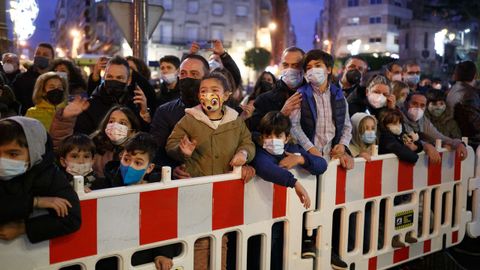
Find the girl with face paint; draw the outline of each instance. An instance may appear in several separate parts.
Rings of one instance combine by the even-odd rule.
[[[36,82],[32,99],[35,105],[34,107],[28,109],[25,116],[39,120],[44,126],[47,131],[49,130],[57,109],[65,107],[65,103],[68,95],[68,85],[66,79],[54,72],[48,72],[39,76]]]

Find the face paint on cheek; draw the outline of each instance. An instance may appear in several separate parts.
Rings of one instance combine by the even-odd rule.
[[[200,102],[202,107],[205,111],[214,112],[222,108],[223,102],[222,98],[217,94],[213,93],[207,93],[205,94],[201,94],[200,97]]]

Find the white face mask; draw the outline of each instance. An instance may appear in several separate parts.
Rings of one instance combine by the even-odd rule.
[[[222,64],[215,60],[211,60],[207,63],[209,63],[210,71],[212,71],[219,68],[222,68]]]
[[[5,72],[5,73],[9,74],[14,72],[15,70],[15,68],[13,64],[9,63],[4,63],[3,65],[3,69]]]
[[[387,128],[394,134],[398,136],[399,135],[402,133],[402,125],[398,124],[400,125],[395,125],[391,124],[393,125],[388,125]]]
[[[174,73],[162,74],[161,77],[162,80],[168,84],[171,84],[177,82],[178,76],[177,78],[177,74],[176,72]]]
[[[264,139],[263,142],[263,148],[268,152],[273,155],[280,155],[284,153],[284,141],[281,139],[273,138],[275,139]]]
[[[376,109],[384,107],[386,104],[386,98],[383,94],[371,93],[367,96],[368,101],[372,107],[376,108]]]
[[[415,122],[422,118],[424,114],[424,110],[420,108],[409,108],[407,113],[409,118],[413,121],[415,121]]]
[[[83,163],[83,164],[71,162],[72,163],[67,163],[66,172],[67,172],[73,176],[78,176],[78,175],[82,176],[86,176],[87,175],[91,172],[93,171],[92,166],[93,165],[91,162]]]
[[[400,74],[396,74],[392,75],[392,81],[402,81],[402,75]]]
[[[4,158],[0,158],[0,179],[6,181],[10,180],[13,178],[26,172],[28,166],[27,162],[23,161],[16,160]]]
[[[128,138],[128,127],[124,125],[117,123],[109,123],[106,128],[105,131],[106,134],[113,144],[118,145],[120,145],[125,142]]]
[[[302,82],[303,78],[302,71],[297,69],[289,68],[282,70],[281,75],[281,79],[287,86],[291,88],[295,88],[299,86]]]
[[[321,68],[310,68],[306,73],[306,79],[314,86],[319,86],[323,84],[327,78],[327,75],[325,69]]]

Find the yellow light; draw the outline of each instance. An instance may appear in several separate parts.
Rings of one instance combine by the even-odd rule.
[[[271,31],[275,31],[277,27],[277,24],[273,22],[270,22],[268,28],[269,26],[269,28]]]
[[[327,40],[324,40],[323,43],[326,47],[327,46],[331,43],[330,42],[327,38]]]
[[[72,29],[70,32],[70,35],[73,37],[78,37],[80,36],[80,32],[76,29]]]

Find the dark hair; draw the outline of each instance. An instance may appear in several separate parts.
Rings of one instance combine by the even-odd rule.
[[[301,53],[302,56],[306,55],[305,54],[304,50],[303,50],[300,48],[295,46],[291,46],[287,48],[282,52],[282,56],[287,53],[290,52],[297,52]]]
[[[180,65],[180,59],[177,57],[173,55],[166,55],[161,58],[160,58],[159,62],[161,65],[163,61],[164,62],[170,63],[175,66],[176,69],[178,69]]]
[[[28,148],[28,143],[25,134],[21,125],[16,122],[12,120],[3,120],[1,121],[0,122],[0,129],[2,134],[0,137],[0,146],[8,144],[12,142],[16,142],[20,147],[24,148]]]
[[[446,101],[446,95],[444,91],[433,89],[429,89],[425,94],[425,95],[427,99],[427,104],[431,102],[444,101]]]
[[[56,58],[58,59],[54,59],[51,65],[51,71],[55,71],[55,68],[60,65],[64,65],[67,67],[68,73],[68,81],[70,93],[74,94],[74,90],[80,88],[84,91],[88,90],[87,89],[87,85],[79,67],[75,65],[72,61],[66,58]]]
[[[107,113],[103,119],[100,123],[96,131],[95,131],[89,136],[94,142],[97,147],[97,152],[102,155],[108,151],[113,151],[114,147],[113,144],[105,133],[105,130],[110,118],[111,114],[115,111],[120,111],[126,115],[131,125],[131,129],[135,131],[139,131],[141,129],[141,125],[139,119],[131,109],[125,106],[113,106]]]
[[[48,49],[51,50],[52,54],[52,58],[55,58],[55,52],[53,46],[49,43],[42,42],[44,43],[40,43],[37,45],[37,49],[39,47],[43,47]]]
[[[409,61],[405,63],[402,67],[403,70],[401,70],[405,73],[408,67],[415,66],[419,66],[420,68],[420,66],[417,62],[413,61]]]
[[[266,71],[263,71],[257,79],[257,80],[253,88],[253,93],[249,96],[248,101],[257,99],[255,98],[257,97],[264,92],[265,92],[263,88],[261,87],[262,82],[264,81],[263,78],[264,75],[268,75],[272,77],[273,83],[274,86],[277,80],[275,76],[275,75],[270,72]]]
[[[96,151],[96,147],[92,139],[91,138],[84,134],[73,134],[62,141],[61,145],[59,147],[58,152],[58,156],[64,158],[66,157],[68,153],[75,149],[77,149],[80,151],[89,152],[94,156]]]
[[[271,111],[266,114],[260,121],[258,128],[259,132],[263,135],[269,135],[273,133],[278,136],[284,131],[287,137],[290,133],[291,123],[289,118],[280,112],[278,111]]]
[[[156,140],[154,138],[151,134],[144,132],[139,132],[133,136],[125,143],[124,150],[129,153],[134,154],[138,152],[141,153],[146,153],[149,157],[149,163],[152,163],[155,157],[157,146]]]
[[[390,72],[392,71],[393,66],[397,65],[397,67],[398,65],[401,69],[402,67],[399,62],[395,61],[393,62],[391,62],[386,65],[385,68],[387,70]]]
[[[475,63],[471,61],[465,61],[456,65],[455,68],[453,76],[453,80],[457,81],[468,82],[474,80],[477,70]]]
[[[426,100],[428,98],[425,95],[425,94],[418,92],[412,92],[408,94],[405,101],[405,104],[408,104],[412,98],[412,97],[416,95],[425,97]]]
[[[362,61],[367,67],[368,69],[368,63],[365,58],[362,57],[358,55],[354,55],[356,56],[352,56],[346,59],[345,63],[344,61],[344,66],[345,66],[351,61],[354,59],[356,59]]]
[[[328,68],[332,68],[334,63],[333,58],[331,55],[324,51],[319,49],[314,49],[307,52],[304,57],[303,66],[303,70],[306,71],[307,65],[310,61],[315,60],[319,60],[323,62],[326,66]]]
[[[127,56],[126,58],[127,62],[130,61],[132,61],[135,65],[137,67],[138,73],[148,80],[150,80],[151,76],[151,72],[149,68],[146,63],[142,60],[138,58],[131,56]]]
[[[128,62],[125,58],[122,57],[117,55],[111,58],[110,59],[107,64],[107,67],[113,64],[114,65],[122,65],[126,67],[127,71],[127,77],[129,77],[130,73],[130,68]]]
[[[208,75],[210,71],[210,68],[208,62],[203,56],[195,54],[188,54],[190,55],[186,55],[182,61],[183,62],[187,60],[188,59],[194,59],[198,60],[202,63],[205,75]]]
[[[216,70],[212,72],[200,80],[203,81],[209,79],[214,79],[220,82],[220,83],[224,89],[225,92],[232,92],[233,90],[234,89],[230,88],[231,86],[226,76],[221,72]]]
[[[387,128],[387,124],[394,123],[398,121],[401,123],[403,122],[403,116],[401,112],[397,109],[390,109],[386,108],[381,114],[380,119],[380,126],[381,128],[386,130]]]

